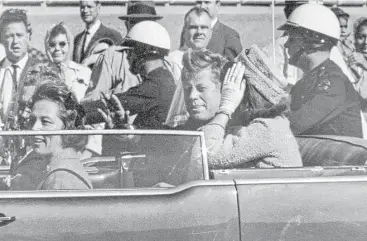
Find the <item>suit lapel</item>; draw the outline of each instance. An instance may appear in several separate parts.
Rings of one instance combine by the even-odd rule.
[[[100,27],[98,29],[95,34],[94,34],[89,42],[87,47],[84,53],[88,53],[93,45],[95,41],[97,41],[100,37],[104,35],[105,30],[105,26],[101,23]],[[85,57],[84,55],[83,57]]]
[[[218,41],[223,37],[221,36],[220,35],[220,30],[219,32],[220,26],[221,24],[219,20],[218,20],[214,26],[212,31],[212,35],[207,47],[207,49],[208,49],[215,53],[219,53],[222,54],[220,50],[220,45],[224,45]]]
[[[83,46],[83,41],[85,34],[85,29],[78,38],[75,46],[77,49],[76,48],[75,58],[75,62],[80,63],[81,61],[83,48],[82,44]]]

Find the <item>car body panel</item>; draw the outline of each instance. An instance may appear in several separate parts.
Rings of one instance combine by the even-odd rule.
[[[8,216],[15,216],[16,220],[0,228],[2,239],[9,240],[93,240],[239,240],[239,224],[237,204],[237,194],[233,181],[198,181],[178,187],[166,189],[113,190],[104,191],[100,190],[88,191],[67,191],[51,192],[47,191],[29,192],[0,192],[0,212]]]
[[[241,234],[242,240],[322,240],[365,240],[367,236],[367,207],[366,203],[367,193],[367,176],[351,176],[349,177],[328,177],[306,178],[276,179],[269,179],[247,180],[241,179],[235,180],[238,192],[239,205],[241,222]]]

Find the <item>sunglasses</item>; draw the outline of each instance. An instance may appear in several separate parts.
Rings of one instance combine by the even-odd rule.
[[[51,48],[57,47],[55,46],[58,45],[62,48],[64,48],[67,44],[67,42],[63,41],[59,42],[52,42],[48,43],[48,46]]]

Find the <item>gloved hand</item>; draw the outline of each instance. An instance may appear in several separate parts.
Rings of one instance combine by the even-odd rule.
[[[244,73],[245,69],[244,65],[240,62],[237,62],[228,70],[225,76],[222,87],[221,103],[220,104],[218,113],[222,113],[226,114],[230,117],[236,109],[241,102],[242,98],[243,98],[246,86],[246,82],[243,78]]]

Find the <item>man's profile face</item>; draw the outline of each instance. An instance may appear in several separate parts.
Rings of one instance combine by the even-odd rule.
[[[290,62],[288,63],[297,67],[301,67],[301,65],[303,62],[302,56],[301,56],[299,51],[305,46],[305,42],[304,41],[305,37],[302,34],[298,29],[293,29],[288,31],[288,39],[284,46],[288,49],[287,50],[289,57],[288,61]]]
[[[213,18],[217,17],[219,9],[219,5],[220,5],[219,1],[213,0],[209,1],[196,1],[196,7],[206,9],[208,11],[212,18]]]
[[[207,46],[211,38],[212,33],[211,24],[211,19],[207,14],[203,13],[199,15],[194,12],[188,17],[187,28],[187,45],[189,48],[196,49],[205,49]]]
[[[27,28],[23,22],[13,22],[4,26],[3,33],[1,34],[2,38],[2,43],[4,46],[7,58],[13,63],[15,63],[22,59],[26,54],[28,50],[29,42],[29,34],[27,30]]]
[[[99,2],[98,4],[94,1],[80,1],[80,14],[81,18],[86,24],[90,24],[94,23],[97,19],[99,15],[100,10],[100,6]]]

